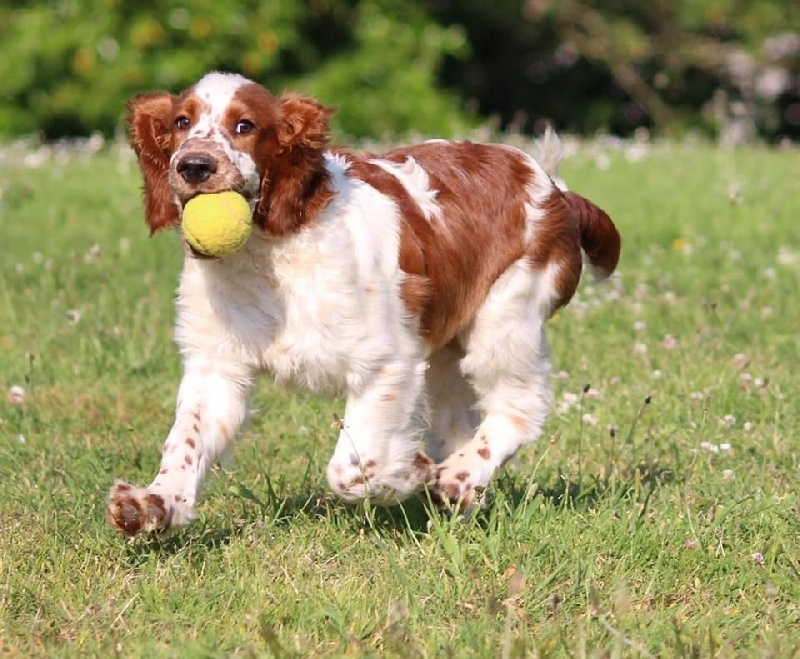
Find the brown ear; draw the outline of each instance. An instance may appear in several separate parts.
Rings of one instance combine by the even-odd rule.
[[[324,163],[324,149],[328,141],[328,120],[335,110],[323,106],[311,98],[295,95],[280,98],[279,114],[276,128],[277,152],[270,158],[262,177],[259,202],[254,215],[255,222],[271,235],[282,235],[297,230],[309,222],[328,202],[332,195],[329,176]]]
[[[162,229],[175,225],[179,222],[179,210],[173,201],[168,182],[173,114],[174,97],[165,92],[139,95],[127,102],[130,142],[138,158],[138,163],[144,179],[144,192],[145,218],[152,234]]]
[[[284,148],[291,148],[297,146],[302,146],[314,149],[322,149],[328,143],[329,119],[334,112],[333,108],[326,108],[314,99],[298,95],[288,95],[280,99],[279,117],[277,129],[277,136],[280,146]]]

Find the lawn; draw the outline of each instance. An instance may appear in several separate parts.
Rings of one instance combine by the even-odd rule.
[[[158,468],[160,446],[170,426],[180,368],[172,340],[173,300],[182,254],[173,236],[147,237],[140,206],[139,179],[131,154],[119,145],[41,148],[20,144],[0,147],[0,614],[0,654],[36,656],[271,656],[790,656],[800,654],[800,532],[798,486],[800,463],[800,240],[800,161],[797,150],[744,149],[726,152],[702,143],[635,145],[598,141],[579,144],[562,169],[571,187],[599,203],[613,216],[625,240],[619,275],[605,285],[584,282],[573,302],[550,322],[556,402],[544,437],[497,480],[489,507],[466,521],[433,513],[419,500],[390,510],[347,506],[327,496],[323,470],[337,437],[332,421],[344,404],[274,388],[266,378],[252,401],[258,413],[238,444],[234,459],[212,479],[195,524],[165,539],[123,539],[105,523],[105,494],[116,476],[144,485]]]

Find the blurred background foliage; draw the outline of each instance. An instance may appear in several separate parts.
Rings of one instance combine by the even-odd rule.
[[[38,133],[50,138],[119,130],[125,99],[140,91],[159,89],[180,91],[210,69],[238,71],[278,92],[291,88],[307,92],[338,108],[334,129],[341,135],[371,137],[412,132],[447,136],[487,121],[496,128],[535,132],[546,119],[563,131],[585,133],[608,131],[626,136],[643,127],[665,134],[696,128],[734,144],[759,136],[768,140],[800,136],[800,1],[774,0],[245,0],[224,3],[214,0],[60,0],[39,1],[0,0],[0,136]]]

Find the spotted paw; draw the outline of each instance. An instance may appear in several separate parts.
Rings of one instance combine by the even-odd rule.
[[[491,476],[491,472],[485,460],[469,461],[465,453],[453,454],[436,468],[436,475],[434,480],[428,487],[432,501],[441,508],[461,512],[467,511],[477,505],[482,505],[484,492],[489,483]]]
[[[422,451],[417,451],[410,464],[385,466],[373,459],[367,459],[362,462],[354,455],[345,460],[339,460],[335,455],[329,464],[327,473],[330,486],[337,495],[348,502],[355,502],[367,499],[378,505],[393,505],[406,499],[434,480],[436,471],[435,462]]]
[[[117,481],[110,490],[108,505],[108,520],[113,527],[125,534],[132,536],[142,532],[157,533],[164,532],[169,528],[171,519],[170,508],[161,495],[150,492],[145,489],[135,487],[121,481]]]

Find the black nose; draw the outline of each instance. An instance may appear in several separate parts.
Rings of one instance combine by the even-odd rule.
[[[209,156],[202,154],[188,154],[181,158],[177,165],[177,170],[180,175],[187,183],[196,184],[204,182],[208,180],[212,174],[216,173],[217,167],[215,161]]]

